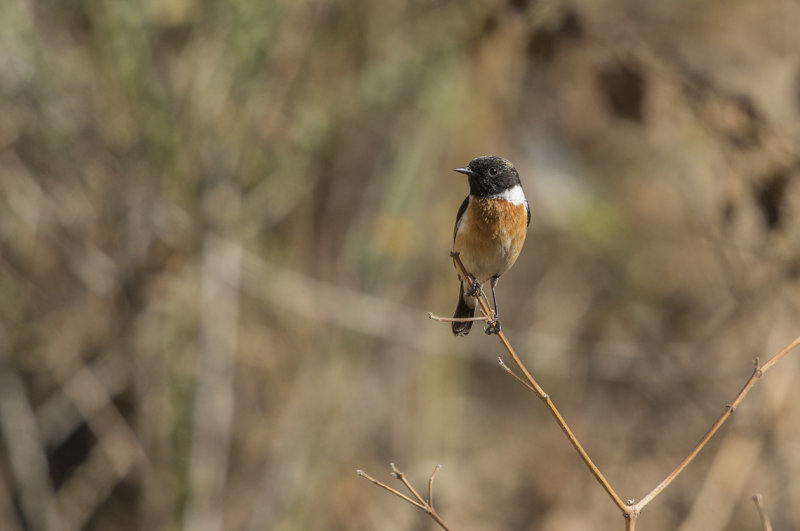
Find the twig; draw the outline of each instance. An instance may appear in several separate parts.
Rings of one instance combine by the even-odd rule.
[[[499,364],[503,369],[520,383],[531,391],[535,393],[536,391],[531,385],[515,373],[514,373],[512,369],[505,364],[501,357],[498,357]]]
[[[430,319],[442,322],[457,322],[480,321],[486,321],[488,320],[485,316],[475,317],[457,318],[441,317],[429,312],[428,315],[429,319]]]
[[[406,501],[419,508],[426,511],[425,505],[414,500],[404,494],[367,474],[367,473],[360,469],[359,468],[356,472],[358,475],[367,479],[373,483],[383,488]]]
[[[406,487],[423,506],[427,505],[425,501],[406,478],[404,473],[397,469],[394,463],[390,463],[393,475],[401,481]]]
[[[435,477],[439,470],[441,470],[442,466],[441,464],[437,464],[429,479],[428,484],[429,498],[429,504],[431,508],[434,508],[433,493],[433,482]]]
[[[406,478],[404,473],[397,469],[394,463],[390,463],[393,475],[401,481],[412,494],[416,500],[404,494],[367,474],[367,473],[360,469],[356,471],[358,475],[365,478],[420,509],[430,516],[440,527],[446,531],[451,531],[435,510],[433,504],[433,482],[436,475],[441,468],[441,464],[436,466],[428,481],[428,485],[429,501],[424,500],[416,490]]]
[[[736,409],[756,382],[760,378],[778,361],[790,351],[800,344],[800,336],[785,347],[765,364],[761,366],[758,359],[755,360],[755,367],[752,374],[734,399],[689,454],[659,485],[632,507],[635,511],[639,512],[654,498],[670,484],[697,455],[718,430]]]
[[[594,476],[614,502],[623,512],[627,518],[633,511],[617,494],[577,439],[546,392],[541,387],[526,368],[506,337],[502,330],[497,333],[498,338],[509,353],[514,363],[523,375],[525,381],[533,391],[543,402],[576,451]],[[475,279],[466,269],[457,252],[452,252],[451,256],[462,276],[470,281]],[[483,297],[479,297],[478,301],[484,314],[490,316],[491,312],[487,300]]]
[[[498,331],[497,336],[510,355],[512,360],[524,377],[519,376],[501,361],[501,367],[532,391],[541,399],[584,462],[615,504],[621,509],[626,520],[626,530],[634,530],[637,518],[646,505],[665,489],[697,455],[739,405],[758,379],[762,376],[789,352],[800,344],[800,337],[795,339],[763,365],[756,358],[754,371],[734,399],[686,458],[652,491],[636,503],[625,503],[616,493],[613,488],[590,458],[565,421],[546,392],[539,385],[521,361],[506,337],[504,331]],[[474,278],[466,269],[457,252],[452,252],[451,256],[460,274],[470,282],[474,282]],[[477,298],[483,315],[488,319],[491,314],[486,296],[482,296]]]
[[[518,375],[500,359],[500,364],[503,369],[540,398],[585,464],[612,500],[622,511],[625,521],[625,530],[635,531],[636,521],[644,507],[663,491],[690,463],[736,409],[750,390],[761,377],[789,352],[800,344],[800,337],[796,338],[762,366],[757,358],[755,362],[755,367],[752,374],[734,399],[684,460],[655,488],[648,494],[637,502],[630,500],[626,503],[617,494],[577,439],[557,409],[549,396],[537,382],[521,361],[502,330],[498,330],[496,335],[508,352],[515,365],[522,375]],[[425,501],[396,467],[391,463],[393,473],[406,486],[416,499],[411,498],[375,479],[360,470],[357,473],[426,512],[445,530],[449,529],[433,508],[433,479],[441,467],[437,466],[431,475],[428,486],[429,501]],[[467,319],[455,319],[438,317],[429,312],[430,319],[446,322],[474,320],[491,320],[492,313],[486,295],[482,293],[477,299],[480,306],[482,317]],[[474,283],[475,279],[466,269],[458,253],[454,252],[450,254],[460,274],[468,282]],[[760,494],[753,497],[759,510],[765,531],[771,531],[771,526],[763,509],[763,505]]]
[[[772,531],[772,526],[769,519],[764,507],[763,502],[763,497],[760,493],[756,493],[752,497],[759,513],[759,514],[764,531]]]

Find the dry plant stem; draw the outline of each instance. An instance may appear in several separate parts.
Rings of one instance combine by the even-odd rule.
[[[505,364],[500,356],[498,359],[501,367],[511,376],[524,386],[531,391],[535,393],[536,391],[530,384],[513,372],[513,370]]]
[[[442,467],[442,464],[437,464],[429,479],[428,484],[428,488],[429,496],[428,498],[429,504],[432,509],[434,508],[433,493],[433,482],[435,477],[438,472]]]
[[[487,321],[487,318],[485,316],[475,317],[459,318],[455,318],[443,317],[437,316],[431,312],[429,312],[428,315],[430,319],[442,322],[457,322],[480,321]]]
[[[636,521],[643,508],[668,486],[696,456],[736,409],[756,382],[761,377],[789,352],[800,344],[800,336],[794,340],[762,366],[756,358],[754,371],[731,403],[689,454],[659,485],[637,503],[625,503],[617,494],[586,452],[560,414],[549,396],[541,387],[526,368],[502,331],[498,331],[497,336],[524,377],[519,376],[500,359],[500,366],[540,398],[581,458],[612,500],[623,512],[626,530],[635,531]],[[405,495],[359,470],[358,474],[426,512],[445,530],[449,529],[433,508],[433,480],[441,466],[436,467],[431,475],[428,485],[429,500],[426,502],[406,479],[404,474],[391,464],[393,473],[409,490],[416,500]],[[480,305],[482,317],[467,319],[454,319],[437,317],[430,313],[429,318],[445,322],[475,320],[484,320],[491,322],[492,315],[486,295],[482,294],[477,299]],[[461,276],[469,281],[475,280],[466,269],[457,253],[450,253]],[[756,495],[754,499],[759,510],[765,531],[771,531],[771,526],[764,511],[760,496]]]
[[[503,368],[536,394],[544,403],[583,461],[617,506],[622,510],[625,517],[627,530],[635,530],[636,520],[642,509],[670,484],[696,456],[735,410],[759,378],[790,351],[800,344],[800,336],[794,340],[762,366],[756,361],[756,366],[752,374],[735,398],[686,458],[654,489],[637,503],[626,504],[616,493],[585,451],[564,420],[550,398],[538,384],[520,360],[504,333],[500,331],[497,335],[501,342],[507,350],[518,369],[522,372],[524,379],[518,376],[500,360]],[[460,274],[470,282],[475,278],[467,271],[458,254],[454,251],[451,255]],[[487,298],[483,295],[477,298],[483,315],[488,322],[491,314]]]
[[[429,500],[425,501],[406,478],[404,473],[397,469],[394,463],[390,463],[393,473],[410,491],[416,500],[404,494],[367,474],[362,470],[357,470],[357,474],[365,478],[415,506],[427,513],[440,527],[446,531],[451,531],[435,510],[433,506],[433,481],[435,476],[441,468],[441,464],[436,466],[428,481],[429,496]]]
[[[615,503],[627,517],[631,514],[632,510],[616,493],[604,476],[591,459],[571,430],[557,409],[547,393],[543,390],[524,365],[509,342],[502,329],[497,335],[503,345],[509,353],[514,363],[522,373],[526,382],[543,402],[555,420],[588,468]],[[464,278],[471,280],[473,276],[468,272],[460,258],[459,253],[453,252],[451,254],[458,269]],[[484,315],[488,318],[491,314],[488,302],[484,296],[477,298]]]
[[[367,473],[359,469],[356,473],[388,491],[421,509],[422,509],[424,512],[425,508],[424,504],[418,502],[412,499],[406,495],[367,474]]]
[[[389,463],[393,473],[406,487],[423,506],[428,505],[425,501],[406,478],[404,473],[397,469],[394,463]]]
[[[759,493],[753,494],[753,499],[758,511],[764,531],[772,531],[772,526],[767,514],[763,505],[763,496]]]
[[[737,395],[708,431],[684,460],[654,489],[637,503],[631,507],[636,513],[640,512],[646,505],[670,484],[696,456],[724,423],[736,409],[759,378],[765,374],[772,366],[789,352],[800,344],[800,336],[785,347],[762,366],[756,358],[754,371]]]

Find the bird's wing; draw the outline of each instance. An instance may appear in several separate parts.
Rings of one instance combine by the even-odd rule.
[[[469,194],[464,200],[458,210],[455,223],[454,230],[454,234],[453,239],[455,239],[458,229],[459,222],[460,222],[462,217],[465,213],[469,202]]]
[[[525,205],[527,214],[527,226],[531,225],[530,224],[531,218],[531,212],[530,208],[529,203],[526,199],[525,201]]]

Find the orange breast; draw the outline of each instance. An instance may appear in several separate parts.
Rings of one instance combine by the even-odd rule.
[[[527,213],[525,204],[515,204],[502,199],[480,198],[471,195],[468,206],[457,228],[453,250],[460,253],[464,266],[483,283],[487,281],[493,276],[505,273],[515,262],[523,246],[527,231]]]

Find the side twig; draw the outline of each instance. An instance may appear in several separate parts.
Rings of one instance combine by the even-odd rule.
[[[697,455],[736,409],[758,380],[782,358],[790,351],[800,344],[800,336],[785,347],[762,366],[757,358],[755,362],[755,367],[751,375],[737,395],[693,449],[681,463],[656,487],[636,504],[631,507],[638,514],[646,505],[669,485],[686,467]]]
[[[363,477],[420,509],[430,516],[441,528],[447,531],[451,531],[438,514],[434,508],[433,503],[433,482],[436,475],[441,468],[441,464],[436,466],[428,481],[428,493],[429,497],[427,501],[423,498],[408,480],[403,472],[396,468],[395,463],[390,463],[393,475],[403,483],[406,488],[410,491],[414,499],[406,495],[369,475],[360,469],[355,472],[360,476]]]
[[[429,479],[428,484],[428,490],[429,494],[428,499],[430,507],[432,508],[434,507],[433,494],[433,485],[434,479],[439,470],[442,468],[442,464],[437,464]]]
[[[760,518],[764,531],[772,531],[772,526],[765,509],[763,503],[763,496],[759,493],[753,494],[753,499],[759,513]]]
[[[780,360],[800,344],[800,337],[795,339],[763,365],[756,358],[754,371],[734,399],[692,450],[666,478],[648,494],[637,502],[624,502],[591,459],[571,430],[551,399],[526,368],[508,340],[504,332],[500,330],[496,335],[508,352],[517,369],[522,373],[521,377],[500,359],[500,364],[503,369],[540,398],[584,463],[615,504],[623,512],[626,530],[634,531],[637,519],[644,507],[659,495],[686,467],[699,453],[739,405],[758,380]],[[393,473],[413,495],[413,499],[358,469],[358,474],[429,514],[442,529],[449,530],[433,507],[433,481],[441,466],[437,466],[429,478],[428,487],[428,501],[424,500],[402,473],[391,463]],[[491,323],[492,315],[486,295],[482,294],[477,298],[482,316],[462,320],[484,320]],[[450,253],[457,269],[464,279],[473,282],[474,278],[466,269],[458,253]],[[764,531],[771,531],[772,527],[763,508],[763,504],[760,495],[755,495],[754,499],[760,514]],[[429,313],[431,319],[446,322],[453,321],[457,319],[438,317]]]
[[[645,507],[673,481],[697,455],[736,409],[756,382],[781,359],[800,344],[800,336],[791,342],[762,366],[757,359],[752,374],[731,403],[689,454],[659,485],[638,502],[624,503],[591,459],[556,408],[549,396],[536,381],[524,365],[502,330],[496,335],[508,352],[512,360],[523,376],[518,375],[500,360],[501,367],[538,396],[543,402],[587,467],[615,504],[621,509],[626,520],[626,529],[634,531],[637,517]],[[450,254],[460,274],[471,282],[475,279],[466,269],[458,253],[454,252]],[[490,321],[491,313],[486,296],[477,297],[484,319]]]
[[[429,319],[435,320],[441,322],[456,322],[479,321],[487,321],[486,316],[474,317],[457,318],[441,317],[436,315],[429,311],[428,315]]]
[[[502,330],[497,333],[497,336],[510,355],[512,360],[523,376],[524,381],[543,402],[555,420],[579,455],[596,479],[627,518],[632,512],[629,506],[619,497],[603,474],[594,463],[573,433],[549,396],[542,388],[526,368],[506,337]],[[452,252],[451,256],[463,277],[471,281],[475,278],[467,271],[457,252]],[[478,299],[482,312],[488,319],[492,314],[487,300],[483,296]]]
[[[529,383],[520,377],[509,367],[505,363],[502,358],[503,357],[498,357],[498,360],[501,367],[504,370],[521,384],[531,391],[535,393],[536,392],[535,388],[530,385]]]

